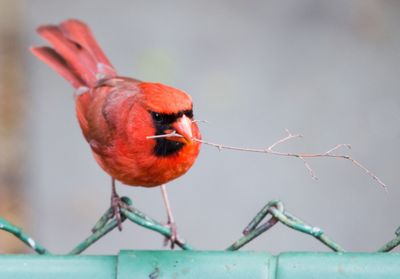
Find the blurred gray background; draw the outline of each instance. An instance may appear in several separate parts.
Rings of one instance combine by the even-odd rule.
[[[240,146],[266,147],[285,135],[285,127],[305,137],[282,145],[276,150],[304,152],[324,152],[339,143],[352,143],[351,154],[375,173],[390,187],[388,193],[367,175],[347,161],[323,158],[308,160],[320,179],[314,182],[300,160],[267,155],[218,150],[205,145],[194,167],[184,176],[168,185],[169,192],[180,235],[195,247],[202,249],[223,249],[241,236],[241,231],[261,207],[272,199],[281,199],[289,211],[313,225],[321,227],[330,237],[351,251],[373,251],[395,236],[394,231],[400,223],[399,213],[400,115],[400,2],[363,0],[317,1],[309,0],[271,1],[70,1],[33,0],[29,1],[10,1],[20,38],[19,45],[22,64],[19,83],[23,87],[24,119],[19,133],[23,179],[20,188],[24,219],[19,224],[51,251],[65,253],[88,235],[93,224],[109,205],[110,179],[96,164],[82,135],[75,118],[73,91],[70,85],[28,52],[28,46],[45,43],[34,33],[37,26],[46,23],[57,23],[68,18],[78,18],[89,23],[100,44],[120,74],[148,81],[158,81],[190,92],[194,100],[196,118],[210,121],[200,125],[204,140]],[[114,231],[86,252],[114,254],[121,249],[163,249],[160,235],[127,222],[122,233]],[[278,225],[245,248],[275,253],[292,250],[329,250],[310,237]],[[117,185],[119,193],[130,196],[138,208],[160,221],[166,220],[160,190]]]

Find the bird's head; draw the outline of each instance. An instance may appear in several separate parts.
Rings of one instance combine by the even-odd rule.
[[[200,133],[197,125],[193,120],[193,106],[191,97],[183,91],[171,87],[156,83],[142,83],[138,86],[141,88],[141,98],[142,104],[150,115],[153,126],[155,130],[155,136],[176,133],[180,135],[161,138],[156,138],[155,154],[165,156],[177,153],[186,145],[198,145],[198,142],[192,140],[195,138],[200,138]]]

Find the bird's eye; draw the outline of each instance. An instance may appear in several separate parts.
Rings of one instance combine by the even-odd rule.
[[[189,118],[193,118],[193,110],[188,110],[184,111],[184,114]]]
[[[157,122],[162,122],[163,120],[164,119],[162,114],[154,112],[151,113],[153,119]]]

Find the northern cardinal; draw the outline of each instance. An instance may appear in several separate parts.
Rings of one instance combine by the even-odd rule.
[[[193,106],[191,97],[181,90],[158,83],[144,82],[131,78],[118,76],[114,68],[98,45],[87,25],[80,21],[71,18],[58,25],[44,25],[37,29],[38,34],[53,46],[32,47],[30,51],[69,82],[76,90],[75,104],[77,117],[84,136],[89,145],[96,160],[103,170],[112,177],[112,189],[111,202],[114,216],[118,221],[121,230],[120,208],[121,202],[115,188],[115,179],[127,185],[149,187],[162,186],[163,195],[168,214],[168,224],[175,228],[165,188],[166,183],[186,173],[194,163],[200,151],[200,142],[193,140],[202,138],[197,125],[193,119]],[[172,137],[148,138],[148,136],[169,134],[174,132],[180,135]],[[176,229],[173,229],[173,238],[176,238]]]

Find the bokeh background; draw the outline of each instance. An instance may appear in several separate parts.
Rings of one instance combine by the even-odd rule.
[[[379,176],[390,187],[387,193],[372,179],[346,161],[327,159],[314,159],[309,161],[320,180],[314,181],[299,160],[258,154],[223,151],[204,145],[196,164],[187,175],[169,184],[168,188],[180,235],[196,247],[203,249],[223,249],[240,237],[242,229],[261,207],[272,199],[282,199],[288,210],[313,225],[321,227],[332,238],[351,251],[373,251],[392,238],[399,223],[400,107],[400,1],[347,0],[235,1],[58,1],[46,0],[14,1],[0,0],[0,213],[22,227],[51,251],[64,254],[88,235],[93,224],[109,205],[110,179],[96,164],[82,136],[75,117],[72,87],[29,53],[29,46],[45,43],[35,33],[36,26],[46,23],[57,23],[68,18],[79,18],[89,24],[105,52],[121,74],[149,81],[157,81],[183,89],[193,95],[196,117],[210,122],[200,126],[205,140],[240,146],[266,147],[285,135],[285,128],[304,134],[304,138],[279,146],[278,150],[324,152],[339,143],[352,143],[351,154]],[[163,249],[160,235],[126,222],[123,232],[114,231],[86,252],[110,254],[122,249]],[[328,250],[311,237],[279,225],[244,248],[275,253],[292,250]],[[119,186],[118,193],[130,196],[139,209],[160,220],[166,220],[160,190]],[[24,250],[1,233],[0,238],[0,252],[15,252]]]

